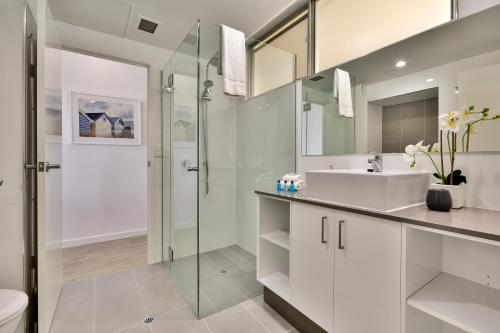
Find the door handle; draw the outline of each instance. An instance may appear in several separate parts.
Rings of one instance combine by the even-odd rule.
[[[48,162],[46,162],[45,167],[46,172],[50,171],[52,169],[60,169],[61,167],[61,165],[59,164],[51,164]]]
[[[338,249],[342,250],[346,248],[345,247],[342,243],[342,225],[346,222],[343,220],[339,220],[338,229]]]
[[[190,172],[195,172],[199,171],[199,168],[197,167],[187,167],[187,171]]]
[[[0,186],[2,186],[4,182],[3,179],[0,179]]]
[[[326,245],[327,241],[325,238],[325,225],[327,221],[327,216],[323,216],[321,220],[321,243]]]

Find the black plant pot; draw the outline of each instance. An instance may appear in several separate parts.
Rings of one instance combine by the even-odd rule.
[[[429,189],[427,193],[426,200],[427,207],[431,210],[437,211],[448,212],[452,207],[452,199],[451,195],[449,191],[445,189]]]

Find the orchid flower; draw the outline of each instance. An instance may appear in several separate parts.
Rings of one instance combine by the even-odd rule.
[[[439,115],[439,119],[441,119],[440,124],[440,129],[444,131],[450,131],[456,133],[460,130],[460,126],[462,123],[461,119],[459,116],[459,112],[455,111],[451,111],[447,113],[440,116]]]
[[[441,173],[434,161],[429,152],[439,152],[440,150],[438,143],[434,143],[430,151],[429,151],[430,145],[423,146],[423,139],[414,145],[407,145],[405,148],[405,152],[403,156],[404,161],[411,163],[408,165],[412,168],[416,166],[416,155],[421,153],[427,156],[431,161],[436,169],[436,173],[438,177],[442,179]]]

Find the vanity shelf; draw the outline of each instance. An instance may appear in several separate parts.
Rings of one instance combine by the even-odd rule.
[[[290,249],[290,235],[288,232],[281,230],[275,230],[277,231],[273,231],[263,234],[260,235],[261,238],[276,245],[288,250]]]
[[[290,285],[289,281],[290,261],[290,213],[291,207],[289,201],[271,198],[258,197],[258,233],[257,280],[262,284],[285,300],[290,301]]]
[[[427,314],[468,332],[475,332],[488,333],[498,332],[500,325],[500,290],[492,288],[446,273],[441,273],[407,300],[407,304]]]
[[[282,298],[286,300],[290,300],[290,292],[289,277],[279,272],[277,272],[261,278],[258,281]]]

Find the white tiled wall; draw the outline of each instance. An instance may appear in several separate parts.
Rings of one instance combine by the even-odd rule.
[[[16,0],[0,0],[0,71],[1,75],[0,86],[0,178],[4,180],[4,184],[0,188],[0,288],[8,288],[23,289],[23,193],[23,41],[24,1]]]

